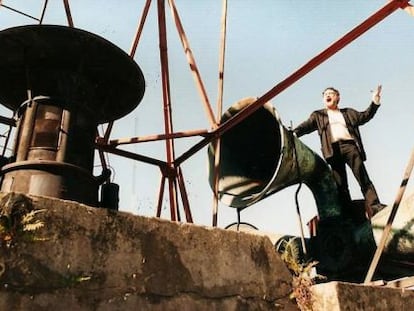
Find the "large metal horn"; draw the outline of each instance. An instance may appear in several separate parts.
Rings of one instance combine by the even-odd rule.
[[[218,192],[219,198],[222,203],[235,208],[243,209],[289,186],[302,182],[308,186],[314,196],[320,219],[341,216],[341,209],[335,184],[329,167],[325,161],[310,149],[284,127],[276,111],[270,103],[266,104],[242,121],[223,134],[220,139],[220,164],[217,171],[218,175]],[[222,122],[225,122],[256,100],[255,98],[245,98],[231,106],[222,117]],[[209,179],[210,185],[214,190],[214,182],[215,144],[211,143],[208,150],[209,156]]]

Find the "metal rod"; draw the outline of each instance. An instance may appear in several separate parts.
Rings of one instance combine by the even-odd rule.
[[[219,174],[220,150],[221,143],[220,142],[220,138],[215,141],[215,147],[214,145],[215,150],[214,169],[213,173],[214,175],[213,204],[212,213],[213,213],[212,218],[212,227],[216,227],[218,223],[218,205],[219,197],[218,199],[219,185]]]
[[[298,187],[295,192],[295,198],[296,212],[298,220],[299,227],[301,235],[301,242],[303,253],[306,258],[307,254],[307,250],[305,240],[303,225],[303,223],[300,209],[298,197],[300,190],[302,186],[302,181],[300,167],[298,159],[297,151],[295,141],[293,134],[289,133],[289,138],[293,147],[293,156],[294,156],[298,179],[300,180]]]
[[[218,83],[217,115],[216,124],[219,124],[221,119],[223,103],[224,75],[224,61],[225,57],[226,37],[227,6],[227,0],[223,0],[222,7],[221,31],[220,50],[219,70]],[[214,178],[213,205],[212,210],[213,215],[212,218],[212,226],[216,228],[218,221],[218,202],[219,180],[219,173],[220,151],[220,136],[215,142],[215,153],[214,172],[213,170]]]
[[[12,127],[15,127],[16,125],[16,120],[13,118],[9,118],[2,116],[0,116],[0,123],[2,123],[8,125]]]
[[[23,122],[20,129],[18,140],[18,152],[16,156],[16,162],[23,161],[27,160],[27,158],[31,141],[34,127],[35,127],[35,122],[37,110],[38,105],[36,101],[31,100],[27,101],[24,113]]]
[[[161,67],[162,87],[164,119],[164,124],[165,134],[168,135],[173,132],[172,127],[171,100],[170,95],[169,72],[167,48],[167,36],[165,18],[165,0],[158,0],[158,19],[159,35],[160,57]],[[177,218],[177,204],[173,179],[174,177],[168,176],[170,200],[171,220],[175,221]],[[167,165],[169,169],[174,170],[174,140],[169,138],[165,140],[166,146]]]
[[[192,223],[193,223],[193,220],[190,208],[190,203],[189,205],[188,197],[181,168],[179,166],[177,169],[177,175],[179,187],[183,204],[183,208],[185,213],[186,219],[187,222]]]
[[[170,209],[170,213],[171,221],[179,221],[178,206],[177,193],[176,188],[176,184],[175,180],[176,176],[168,176],[169,190]]]
[[[134,58],[139,41],[146,19],[151,4],[151,0],[147,0],[144,7],[136,33],[131,47],[129,55],[133,58]]]
[[[41,16],[39,20],[39,24],[42,24],[43,20],[46,10],[47,4],[48,4],[48,0],[45,0],[41,13]]]
[[[4,145],[2,152],[1,156],[2,155],[4,158],[7,148],[7,146],[9,142],[12,130],[12,126],[10,125],[7,133]]]
[[[219,64],[218,87],[217,111],[216,123],[219,124],[221,118],[223,107],[223,100],[224,78],[225,56],[226,45],[227,13],[227,0],[223,0],[222,6],[221,29],[220,51]]]
[[[68,24],[70,27],[74,27],[74,25],[71,13],[69,2],[69,0],[63,0]]]
[[[108,145],[97,143],[99,144],[95,144],[95,149],[96,147],[99,151],[100,150],[127,158],[154,165],[161,167],[165,166],[166,162],[152,158],[134,153],[129,151],[118,149]]]
[[[205,129],[200,129],[202,130],[192,130],[183,132],[179,132],[168,134],[162,134],[150,135],[142,137],[123,138],[119,139],[110,140],[108,144],[114,146],[137,143],[147,142],[161,140],[176,138],[184,138],[196,136],[208,136],[209,132]]]
[[[194,57],[181,22],[178,13],[174,0],[168,0],[171,10],[173,19],[175,22],[187,59],[192,73],[199,91],[201,95],[206,113],[210,122],[211,127],[216,127],[215,117],[213,112],[202,80]]]
[[[66,157],[66,154],[69,129],[70,129],[71,113],[67,110],[62,109],[61,121],[60,125],[59,134],[59,138],[58,149],[56,155],[56,161],[59,162],[64,162]]]
[[[407,166],[400,186],[390,214],[385,227],[382,234],[380,242],[377,248],[369,268],[365,279],[364,284],[371,282],[371,280],[378,264],[381,255],[384,249],[386,241],[390,233],[392,224],[394,220],[399,207],[399,205],[404,194],[414,165],[414,150],[413,148],[409,162]]]
[[[399,8],[403,3],[407,3],[409,0],[395,0],[390,2],[363,22],[316,56],[296,71],[259,98],[253,103],[245,108],[245,109],[223,124],[216,130],[220,133],[224,132],[246,118],[261,107],[267,102],[290,86],[318,66],[337,52],[356,39],[381,21],[386,17]]]
[[[103,138],[105,143],[107,143],[109,139],[110,134],[113,127],[114,122],[112,121],[111,120],[108,124]]]
[[[160,183],[160,186],[158,195],[158,199],[157,208],[156,217],[158,217],[158,219],[161,215],[162,205],[162,200],[164,193],[165,185],[165,181],[166,177],[163,175],[162,175]]]
[[[175,220],[179,222],[181,222],[181,216],[180,211],[178,205],[178,195],[177,184],[178,178],[177,173],[178,173],[176,169],[175,174],[175,175],[172,179],[171,177],[171,182],[172,182],[174,187],[174,191],[172,194],[170,191],[170,197],[173,195],[175,195],[175,202],[177,202],[175,213],[176,217],[176,219],[172,219],[173,221]]]
[[[21,11],[20,11],[8,6],[1,3],[0,2],[0,6],[1,6],[14,12],[22,15],[35,20],[38,21],[39,21],[39,19],[35,17]]]

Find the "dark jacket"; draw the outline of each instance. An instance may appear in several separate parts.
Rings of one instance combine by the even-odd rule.
[[[329,125],[328,115],[326,109],[322,109],[313,112],[308,119],[299,125],[294,130],[295,134],[299,137],[317,130],[320,137],[322,154],[326,160],[333,156],[332,137]],[[370,106],[364,111],[360,112],[350,108],[344,108],[340,109],[343,115],[349,132],[353,139],[354,139],[360,153],[362,160],[365,161],[366,157],[365,151],[363,146],[359,129],[359,126],[364,124],[373,118],[379,107],[376,103],[371,102]]]

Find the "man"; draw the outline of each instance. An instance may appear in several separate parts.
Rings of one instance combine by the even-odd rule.
[[[360,135],[359,126],[364,124],[373,118],[379,107],[382,87],[380,84],[373,93],[372,102],[366,110],[361,112],[355,110],[351,108],[343,108],[339,109],[340,94],[338,90],[332,87],[326,88],[322,94],[325,107],[324,109],[314,111],[309,118],[294,129],[294,133],[299,137],[317,130],[321,140],[322,154],[332,169],[334,179],[337,185],[339,193],[339,197],[345,209],[351,202],[345,165],[349,166],[358,182],[365,199],[366,212],[369,218],[382,207],[379,200],[374,186],[369,177],[366,169],[364,163],[366,156]],[[350,212],[346,208],[343,213]]]

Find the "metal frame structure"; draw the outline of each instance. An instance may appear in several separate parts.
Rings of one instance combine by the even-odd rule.
[[[217,114],[215,115],[212,109],[193,55],[178,13],[174,0],[167,0],[189,65],[202,100],[207,117],[210,123],[211,130],[201,129],[175,133],[173,127],[171,112],[170,84],[167,47],[165,9],[166,5],[165,0],[157,0],[162,87],[164,114],[164,133],[158,135],[109,140],[113,124],[109,122],[103,136],[97,135],[96,145],[103,168],[107,167],[104,152],[110,153],[134,160],[158,166],[162,174],[157,207],[157,217],[161,217],[161,207],[166,181],[168,180],[170,211],[171,221],[181,221],[178,205],[178,193],[180,192],[184,211],[187,222],[193,222],[190,207],[187,196],[181,165],[194,154],[210,143],[216,143],[218,148],[220,138],[224,133],[245,119],[261,107],[332,56],[380,22],[399,8],[403,9],[409,5],[409,0],[392,0],[346,34],[310,60],[272,88],[235,116],[221,124],[219,120],[222,110],[225,44],[226,38],[227,0],[223,0],[223,8],[219,72]],[[165,141],[166,155],[166,161],[162,161],[120,149],[121,145],[152,141],[161,140]],[[146,0],[129,55],[134,57],[152,0]],[[175,154],[174,140],[179,138],[201,136],[201,140],[178,157]],[[46,9],[48,0],[44,2],[40,19],[3,5],[0,1],[1,6],[38,21],[41,25]],[[70,10],[69,0],[63,0],[69,27],[75,27]],[[379,246],[368,276],[365,281],[369,283],[382,249]],[[217,188],[216,186],[213,207],[213,226],[217,226]],[[0,122],[13,126],[13,120],[1,116]],[[398,208],[398,204],[394,204],[393,214],[394,216]],[[391,217],[388,225],[391,225],[393,219]],[[217,156],[215,166],[219,165]]]
[[[164,114],[165,133],[159,135],[124,139],[108,140],[114,123],[109,123],[103,137],[98,137],[96,146],[100,153],[103,166],[107,167],[101,152],[107,152],[135,160],[159,166],[163,175],[160,190],[160,196],[163,196],[164,183],[167,178],[169,182],[171,220],[178,220],[177,180],[182,192],[182,198],[188,222],[192,222],[190,210],[180,167],[181,164],[195,153],[211,142],[218,139],[221,135],[253,113],[265,103],[279,94],[347,45],[384,19],[399,8],[405,8],[410,0],[392,0],[362,23],[353,29],[313,58],[282,81],[233,118],[222,124],[218,120],[221,114],[224,70],[225,33],[227,9],[227,1],[223,0],[222,35],[221,41],[222,45],[219,73],[219,85],[218,116],[215,117],[212,109],[188,41],[185,34],[174,0],[167,0],[185,52],[204,105],[212,130],[196,130],[178,133],[174,133],[171,115],[171,106],[167,46],[165,12],[165,0],[157,0],[160,52]],[[136,143],[157,140],[166,140],[166,162],[147,157],[117,148],[119,145]],[[174,139],[201,135],[203,139],[178,157],[175,156]],[[145,4],[132,46],[129,55],[134,57],[152,0],[147,0]],[[45,0],[40,19],[7,6],[0,2],[1,6],[36,20],[41,24],[49,1]],[[74,27],[69,0],[63,0],[69,27]],[[158,205],[157,216],[160,216],[160,205]]]

